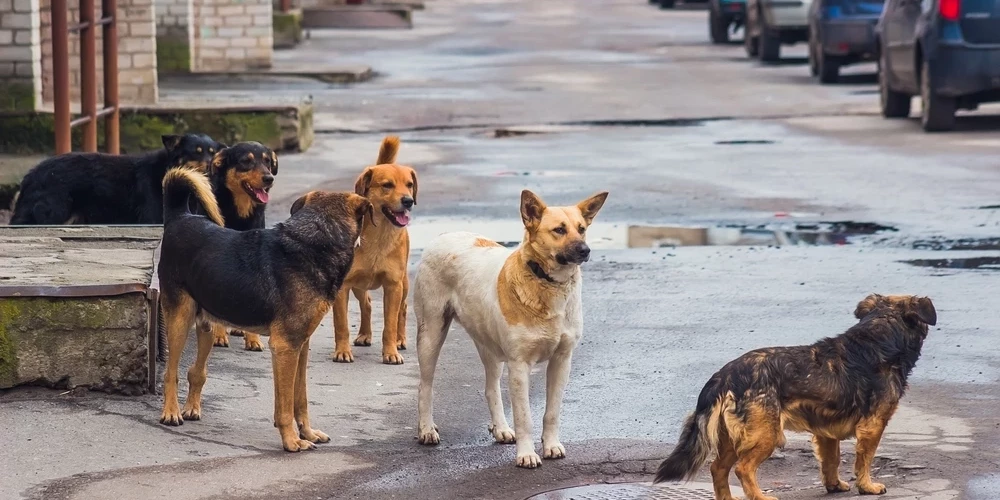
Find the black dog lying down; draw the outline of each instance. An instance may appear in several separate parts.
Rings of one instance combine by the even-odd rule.
[[[366,198],[352,193],[309,192],[293,204],[291,217],[270,229],[227,230],[207,176],[191,168],[171,169],[164,179],[165,219],[158,270],[161,292],[160,298],[169,348],[164,380],[164,406],[160,422],[172,426],[201,418],[201,391],[207,376],[207,357],[213,345],[211,329],[198,329],[198,355],[188,374],[189,390],[183,412],[178,404],[177,389],[179,363],[188,333],[196,320],[219,323],[248,332],[270,336],[275,392],[274,424],[278,428],[284,449],[293,452],[314,448],[316,443],[329,442],[329,436],[311,427],[307,409],[306,376],[310,337],[329,310],[353,261],[354,251],[364,217],[373,215],[373,206]],[[193,199],[206,216],[192,215],[188,208]]]
[[[162,182],[167,170],[186,165],[206,174],[214,154],[226,146],[203,134],[162,135],[164,149],[140,155],[112,155],[100,153],[69,153],[46,159],[31,170],[22,180],[19,192],[16,196],[10,225],[115,224],[162,224]]]
[[[813,445],[820,467],[820,478],[829,493],[849,491],[851,486],[839,478],[840,440],[857,438],[855,467],[856,485],[861,494],[884,494],[886,487],[871,480],[870,467],[884,430],[897,408],[907,386],[907,378],[917,362],[930,325],[935,325],[937,320],[935,307],[929,298],[904,295],[887,296],[871,294],[858,304],[854,315],[861,321],[839,336],[820,340],[811,345],[767,348],[751,351],[730,362],[713,375],[701,391],[696,410],[685,423],[678,446],[660,465],[654,482],[690,479],[714,451],[717,456],[711,467],[716,500],[732,500],[728,479],[733,465],[748,500],[775,500],[762,493],[757,481],[757,469],[776,448],[784,445],[784,430],[813,433]]]

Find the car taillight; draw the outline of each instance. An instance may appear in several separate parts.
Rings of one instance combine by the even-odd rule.
[[[958,21],[960,13],[960,8],[961,0],[939,0],[939,12],[942,19],[949,21]]]

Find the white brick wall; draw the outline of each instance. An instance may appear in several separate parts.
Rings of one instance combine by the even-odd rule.
[[[39,35],[39,0],[0,0],[0,82],[24,85],[33,89],[36,110],[41,102],[41,55]]]
[[[239,71],[272,67],[273,52],[272,0],[244,0],[237,2],[230,0],[193,0],[193,6],[190,17],[193,55],[192,72]]]

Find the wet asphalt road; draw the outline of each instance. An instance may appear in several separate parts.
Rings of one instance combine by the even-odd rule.
[[[228,85],[217,93],[311,93],[317,106],[317,141],[306,154],[284,156],[269,210],[272,223],[284,218],[294,198],[311,189],[350,189],[359,170],[374,160],[381,135],[398,132],[404,141],[400,159],[420,172],[420,193],[411,230],[414,268],[423,242],[441,230],[474,229],[501,240],[516,232],[518,192],[529,187],[552,204],[569,204],[602,189],[612,193],[597,220],[607,238],[595,243],[595,258],[584,267],[585,330],[564,403],[562,433],[569,457],[530,472],[513,468],[514,448],[490,443],[481,366],[470,339],[456,326],[445,345],[437,377],[436,422],[441,426],[442,446],[424,449],[415,443],[417,366],[413,350],[402,366],[382,366],[377,348],[355,348],[355,364],[332,364],[332,323],[327,319],[313,338],[309,385],[312,420],[335,441],[294,457],[282,452],[273,426],[269,354],[217,348],[211,360],[203,420],[172,429],[158,425],[159,397],[123,398],[27,391],[6,395],[0,409],[0,443],[6,451],[0,478],[0,498],[457,498],[518,499],[553,488],[606,481],[642,481],[670,448],[705,379],[725,362],[755,347],[807,343],[848,328],[855,303],[870,291],[926,294],[934,299],[940,317],[914,373],[911,388],[880,449],[879,470],[892,498],[1000,498],[1000,405],[996,269],[916,268],[907,260],[998,256],[998,251],[918,251],[914,243],[996,237],[1000,223],[1000,202],[996,154],[1000,120],[989,107],[961,121],[958,133],[925,136],[913,119],[890,123],[879,118],[870,65],[850,68],[846,84],[821,86],[809,80],[802,46],[787,48],[787,62],[770,68],[746,61],[740,46],[709,46],[704,11],[661,12],[639,0],[429,1],[412,31],[315,33],[304,47],[278,56],[292,60],[371,64],[381,75],[373,81],[343,88],[294,79]],[[632,224],[723,225],[790,224],[845,220],[876,223],[897,228],[837,246],[626,248],[625,227]],[[789,448],[764,465],[761,482],[783,499],[824,497],[805,437],[789,435]],[[545,386],[539,369],[531,392],[535,426],[539,432]],[[200,83],[174,83],[164,94],[189,92]],[[495,138],[502,127],[528,134]],[[377,301],[374,330],[382,329]]]

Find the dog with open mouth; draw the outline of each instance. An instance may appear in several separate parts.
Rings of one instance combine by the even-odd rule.
[[[406,349],[406,302],[409,286],[407,272],[410,247],[407,227],[410,222],[410,212],[417,199],[417,174],[413,168],[395,163],[400,143],[398,137],[388,135],[382,141],[376,164],[365,169],[356,181],[355,192],[369,200],[376,211],[382,214],[365,221],[359,242],[355,250],[354,263],[334,304],[335,349],[332,359],[338,362],[353,362],[348,323],[348,309],[349,291],[353,292],[361,307],[361,321],[358,334],[354,341],[355,346],[370,346],[372,342],[371,314],[372,309],[369,291],[382,288],[384,292],[384,326],[382,340],[382,361],[387,364],[403,364],[403,358],[398,351]]]
[[[241,142],[217,152],[213,157],[208,174],[225,223],[226,228],[242,231],[265,228],[265,212],[274,178],[278,171],[278,159],[274,151],[258,142]],[[215,346],[228,347],[230,343],[227,329],[222,325],[200,322],[198,327],[212,330]],[[252,333],[232,330],[233,336],[244,336],[244,349],[250,351],[263,351],[263,344],[259,335]]]

